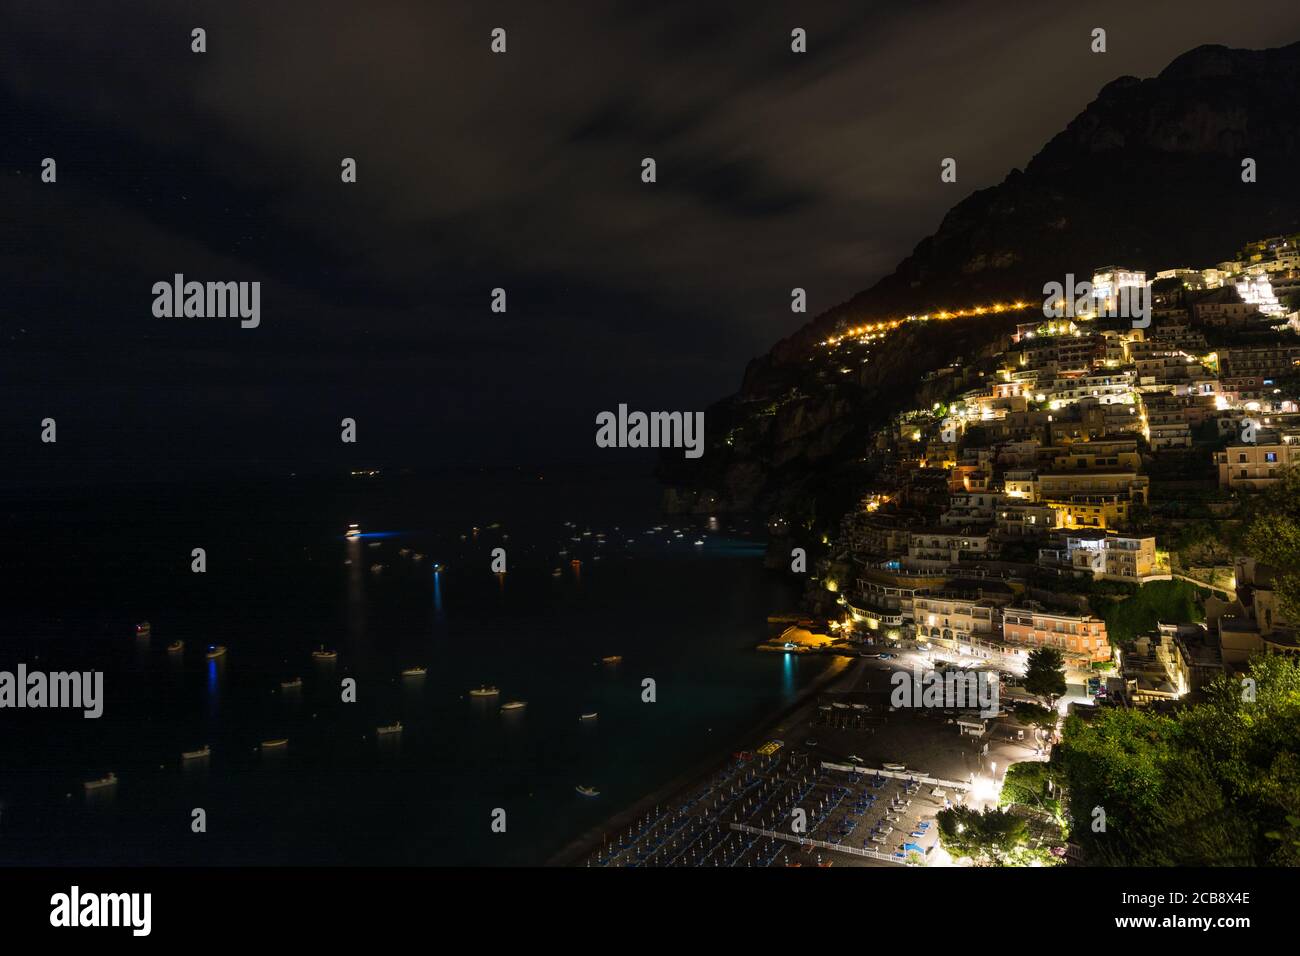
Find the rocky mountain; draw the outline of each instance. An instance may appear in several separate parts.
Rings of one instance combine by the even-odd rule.
[[[870,473],[869,434],[899,409],[926,405],[970,385],[977,359],[1000,349],[1017,318],[1006,314],[936,323],[913,323],[889,334],[857,368],[834,367],[821,343],[849,326],[950,307],[1019,299],[1041,305],[1043,283],[1063,280],[1069,271],[1084,279],[1099,265],[1114,263],[1152,271],[1177,266],[1204,267],[1229,258],[1249,240],[1300,230],[1300,47],[1300,43],[1260,52],[1205,45],[1181,55],[1155,78],[1122,77],[1104,86],[1095,100],[1021,169],[1013,169],[998,186],[975,192],[949,210],[935,234],[924,238],[893,272],[862,293],[822,314],[747,367],[740,392],[709,409],[709,451],[695,463],[665,457],[660,474],[669,485],[664,506],[679,511],[764,510],[811,529],[841,512]],[[1242,182],[1242,160],[1255,159],[1256,182]],[[955,373],[933,378],[933,371],[956,364]]]

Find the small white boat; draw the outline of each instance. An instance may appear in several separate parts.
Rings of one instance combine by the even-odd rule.
[[[554,577],[562,577],[562,571],[560,568],[556,568],[550,573]]]
[[[598,716],[598,712],[591,712],[587,713],[580,714],[580,720],[583,721],[595,720]]]
[[[183,641],[178,640],[169,644],[167,648],[167,653],[179,653],[183,651],[184,646]]]
[[[345,536],[347,538],[352,539],[360,537],[361,533],[357,524],[350,524]]]
[[[327,650],[322,648],[312,652],[311,656],[316,660],[321,661],[334,661],[337,657],[337,652],[333,650]]]
[[[600,795],[600,791],[593,787],[580,785],[575,787],[575,790],[581,795],[588,797],[595,797]]]
[[[111,787],[116,785],[118,779],[115,773],[111,772],[104,777],[96,780],[83,782],[84,789],[88,792],[94,791]]]
[[[896,763],[885,763],[881,765],[883,769],[897,772],[901,772],[906,769],[905,765]]]
[[[183,761],[197,760],[206,758],[210,756],[210,745],[205,745],[198,750],[182,752],[181,757]]]
[[[137,637],[148,637],[151,633],[151,624],[147,621],[139,623],[135,627],[135,633]]]
[[[503,712],[510,711],[520,710],[526,707],[526,702],[520,701],[511,701],[502,705],[501,709]]]
[[[382,573],[384,569],[384,565],[380,563],[376,563],[371,565],[369,569],[371,574],[378,574]]]
[[[391,725],[376,727],[376,733],[381,736],[400,734],[403,728],[403,724],[399,721]]]
[[[261,747],[262,751],[271,750],[277,750],[287,748],[289,741],[283,737],[262,742]]]
[[[610,655],[604,657],[601,659],[603,663],[611,665],[621,663],[623,659],[621,655]]]
[[[483,685],[477,688],[473,689],[469,691],[470,697],[491,697],[500,695],[499,689],[494,686]]]
[[[210,645],[206,654],[207,660],[214,660],[223,657],[227,652],[227,648],[223,645]]]
[[[302,677],[296,677],[289,680],[280,682],[280,686],[282,690],[291,690],[300,689],[303,685]]]
[[[404,677],[424,677],[427,673],[427,669],[422,666],[413,667],[404,669],[400,674]]]
[[[704,545],[704,541],[699,539],[698,539],[693,542],[694,546],[701,547]]]

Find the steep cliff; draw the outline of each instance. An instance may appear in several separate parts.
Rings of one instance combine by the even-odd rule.
[[[882,340],[856,368],[834,367],[820,343],[845,328],[877,320],[959,306],[1018,299],[1041,304],[1043,284],[1111,263],[1146,269],[1212,265],[1251,239],[1300,229],[1300,43],[1273,50],[1249,51],[1206,45],[1181,55],[1154,79],[1118,78],[1021,170],[959,202],[889,277],[815,318],[747,367],[739,393],[708,410],[708,452],[696,463],[664,458],[665,508],[681,511],[757,510],[771,512],[810,529],[835,517],[871,473],[867,436],[900,409],[928,405],[978,381],[972,360],[998,345],[1017,319],[1028,320],[1034,312],[907,325]],[[1256,160],[1257,182],[1242,182],[1244,158]],[[927,374],[957,363],[954,373],[927,380]]]

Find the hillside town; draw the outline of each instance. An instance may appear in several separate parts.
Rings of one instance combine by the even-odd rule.
[[[1030,651],[1049,646],[1061,651],[1074,704],[1157,708],[1196,694],[1218,675],[1242,669],[1255,653],[1299,655],[1296,627],[1273,592],[1275,568],[1227,546],[1254,496],[1282,480],[1284,469],[1300,460],[1300,235],[1252,241],[1229,260],[1204,269],[1171,268],[1152,275],[1120,266],[1098,267],[1088,283],[1048,284],[1046,301],[964,310],[966,317],[1013,309],[1032,315],[986,355],[959,358],[926,378],[933,396],[954,383],[945,399],[903,412],[876,434],[866,454],[877,476],[833,538],[811,585],[839,641],[906,646],[1022,673]],[[824,343],[826,362],[845,365],[896,322],[847,330]],[[957,312],[900,320],[955,319]],[[1145,314],[1123,308],[1145,302]]]

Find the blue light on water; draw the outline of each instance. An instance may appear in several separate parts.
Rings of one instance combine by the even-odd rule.
[[[410,534],[410,532],[404,531],[388,531],[384,532],[370,532],[341,536],[341,540],[378,539],[383,539],[399,537]]]

